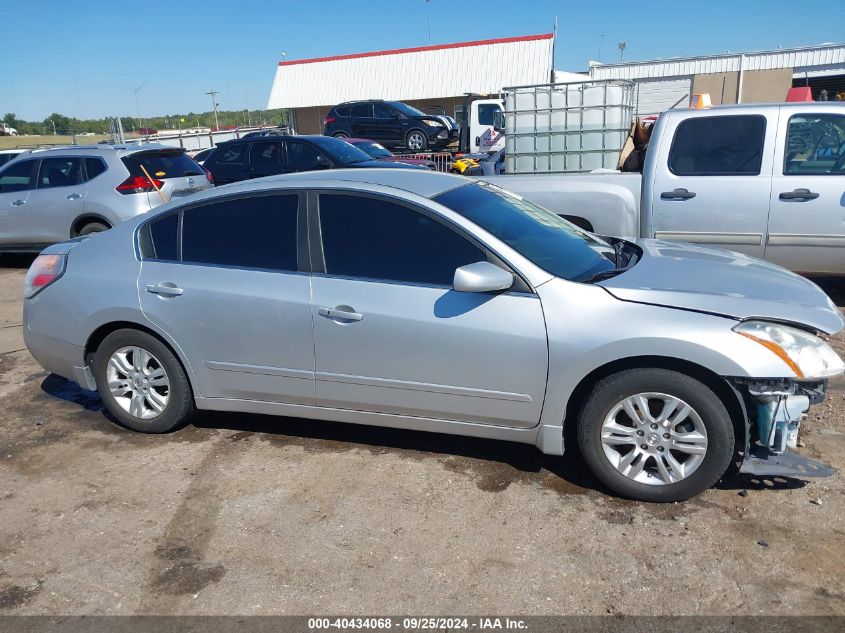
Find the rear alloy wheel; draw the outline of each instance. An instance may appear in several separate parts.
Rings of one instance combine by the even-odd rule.
[[[101,222],[91,222],[86,224],[77,232],[77,236],[82,236],[105,231],[109,230],[110,227],[106,224]]]
[[[426,150],[428,146],[428,140],[425,134],[419,130],[412,130],[407,134],[406,141],[406,149],[412,152],[421,152]]]
[[[149,433],[160,433],[168,431],[184,423],[193,410],[193,402],[189,383],[182,367],[171,351],[159,340],[144,332],[128,329],[115,331],[106,337],[98,348],[94,363],[94,370],[99,393],[105,405],[116,419],[125,426],[134,430]]]
[[[349,135],[344,132],[338,132],[333,135],[334,138],[341,139],[345,139],[350,138]]]
[[[668,502],[684,500],[712,486],[726,471],[734,451],[733,425],[724,405],[708,386],[686,375],[663,369],[635,369],[612,375],[598,383],[586,403],[579,420],[578,432],[579,442],[585,460],[599,479],[614,491],[624,496],[645,501]]]

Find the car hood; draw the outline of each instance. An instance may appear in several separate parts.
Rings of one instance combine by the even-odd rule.
[[[725,250],[658,240],[641,239],[635,242],[643,249],[642,259],[628,271],[598,283],[615,297],[622,300],[718,314],[740,320],[757,318],[797,324],[830,334],[839,331],[845,324],[842,314],[828,296],[814,283],[781,267],[741,254]]]
[[[419,168],[418,166],[405,163],[386,161],[382,160],[374,159],[352,163],[348,165],[344,165],[343,167],[356,168],[406,168],[415,169]]]

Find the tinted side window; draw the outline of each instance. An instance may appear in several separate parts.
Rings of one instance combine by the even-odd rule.
[[[321,156],[317,150],[308,144],[295,142],[287,142],[287,168],[296,171],[303,171],[316,169],[317,161]]]
[[[96,158],[84,158],[88,181],[105,172],[107,168],[103,160]]]
[[[251,145],[249,162],[251,166],[264,169],[271,168],[280,168],[281,164],[281,142],[256,142]]]
[[[0,166],[1,166],[10,161],[18,155],[16,154],[8,153],[10,154],[0,154]]]
[[[765,117],[757,115],[743,115],[741,116],[719,116],[691,118],[681,122],[677,127],[669,155],[669,169],[673,174],[683,176],[732,175],[759,175],[761,166],[766,125]]]
[[[239,144],[231,145],[219,147],[219,151],[214,153],[213,160],[219,164],[240,164],[245,163],[246,151],[249,146],[248,142]]]
[[[63,158],[55,157],[42,159],[39,172],[37,188],[41,189],[70,186],[78,184],[82,181],[81,174],[81,162],[79,158]]]
[[[149,256],[159,259],[175,261],[178,260],[178,227],[179,213],[174,213],[150,224],[150,249]]]
[[[482,125],[494,125],[496,114],[501,112],[501,108],[496,104],[479,104],[478,109],[478,123]]]
[[[183,214],[182,243],[182,261],[189,262],[290,271],[297,271],[297,219],[298,195],[259,195],[252,197],[216,202],[186,210]]]
[[[0,175],[0,193],[7,193],[27,190],[33,188],[34,183],[32,177],[33,165],[38,161],[30,160],[15,163],[8,166]]]
[[[827,175],[831,174],[842,175],[845,171],[845,116],[834,114],[808,114],[794,115],[789,119],[783,173],[787,175]]]
[[[373,113],[374,118],[383,118],[388,119],[393,117],[395,111],[391,107],[386,104],[382,103],[375,103],[373,105],[374,115]]]
[[[320,199],[320,220],[327,274],[406,282],[451,286],[456,268],[486,259],[484,252],[455,231],[421,213],[390,202],[359,196],[321,194]]]
[[[366,103],[356,104],[351,107],[351,116],[355,117],[372,118],[372,104]]]
[[[350,116],[350,107],[348,106],[344,106],[335,108],[336,115],[343,117],[347,117]]]

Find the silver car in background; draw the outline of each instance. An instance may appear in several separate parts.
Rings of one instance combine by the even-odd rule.
[[[172,198],[177,199],[211,187],[203,169],[185,154],[185,150],[153,144],[116,145],[101,144],[89,146],[63,146],[25,151],[0,169],[0,252],[40,251],[44,246],[79,236],[107,230]]]
[[[814,283],[773,265],[726,251],[651,240],[632,242],[602,239],[495,185],[428,171],[367,169],[304,173],[235,183],[167,206],[93,238],[81,238],[48,248],[34,262],[25,280],[24,335],[31,353],[44,368],[96,390],[118,423],[142,432],[161,433],[183,425],[195,409],[260,413],[459,434],[534,444],[545,454],[563,455],[565,436],[572,432],[591,471],[617,494],[650,501],[675,501],[695,495],[720,480],[734,460],[755,474],[824,474],[825,467],[792,452],[803,413],[825,397],[827,378],[844,372],[842,360],[816,333],[834,333],[845,325],[841,313]]]

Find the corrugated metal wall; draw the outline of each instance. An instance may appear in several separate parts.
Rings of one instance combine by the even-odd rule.
[[[504,86],[544,83],[549,82],[552,65],[552,36],[547,35],[434,47],[314,60],[286,62],[279,65],[268,102],[268,109],[291,108],[332,105],[349,100],[377,98],[392,100],[411,100],[459,96],[469,92],[484,94],[498,93]]]

